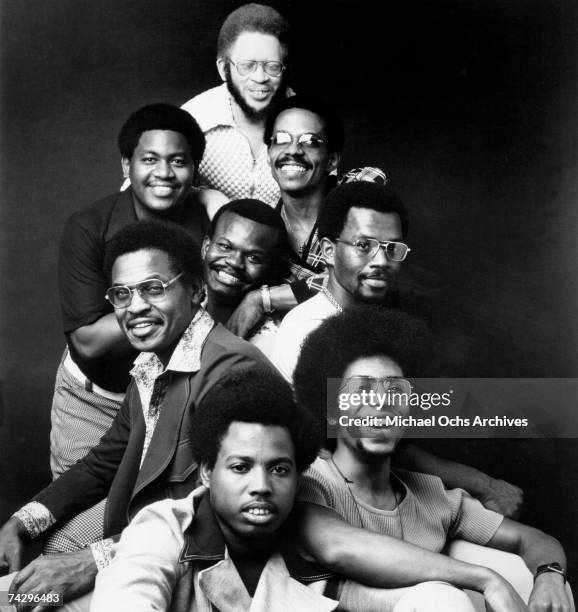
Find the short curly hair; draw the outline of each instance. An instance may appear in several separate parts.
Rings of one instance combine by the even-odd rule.
[[[409,225],[408,215],[405,206],[389,186],[365,181],[360,181],[343,184],[332,190],[326,197],[318,218],[318,230],[320,238],[326,237],[333,241],[339,237],[344,228],[349,211],[352,207],[368,208],[381,213],[396,213],[400,217],[403,239],[407,236]]]
[[[202,268],[199,250],[198,246],[190,235],[182,228],[172,223],[157,221],[144,221],[130,224],[121,229],[112,238],[105,249],[105,269],[110,280],[113,265],[120,256],[142,250],[156,249],[167,254],[172,268],[175,273],[184,272],[189,282],[197,286],[202,283]]]
[[[131,159],[143,132],[154,130],[170,130],[182,134],[188,143],[191,157],[196,169],[200,163],[205,149],[205,137],[196,120],[187,112],[171,104],[157,103],[143,107],[132,114],[123,125],[118,136],[118,145],[122,158]]]
[[[259,366],[231,372],[216,383],[207,393],[201,401],[192,418],[190,428],[192,444],[195,456],[199,464],[204,463],[210,468],[214,467],[222,441],[231,423],[240,422],[284,427],[288,430],[294,445],[297,470],[301,472],[308,467],[315,458],[320,448],[319,434],[314,430],[312,417],[294,402],[290,385],[273,370]]]
[[[327,379],[340,379],[349,365],[362,357],[387,356],[398,364],[406,375],[417,377],[424,375],[431,353],[432,337],[424,322],[403,312],[372,305],[357,305],[326,320],[305,339],[293,376],[293,384],[297,402],[311,414],[320,426],[325,423],[327,403]]]
[[[273,36],[279,40],[285,56],[288,55],[291,45],[291,31],[289,23],[281,14],[270,6],[254,3],[250,3],[239,7],[228,15],[220,29],[218,37],[217,50],[217,57],[222,58],[226,56],[230,48],[241,34],[245,32],[257,32]]]
[[[341,153],[343,149],[345,140],[345,135],[343,122],[334,107],[326,100],[317,96],[305,94],[297,94],[280,100],[271,110],[266,117],[264,136],[264,143],[269,146],[277,117],[283,112],[294,108],[306,110],[319,116],[324,121],[327,140],[327,147],[330,153]]]

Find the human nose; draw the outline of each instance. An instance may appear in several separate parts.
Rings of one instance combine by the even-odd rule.
[[[251,471],[250,492],[251,494],[268,495],[271,493],[271,484],[269,471],[264,467],[262,468],[255,468]]]
[[[286,150],[290,153],[295,153],[302,154],[303,152],[303,147],[301,143],[299,141],[299,137],[295,135],[291,135],[291,141],[290,143],[286,145]]]
[[[156,163],[154,171],[156,176],[164,178],[174,176],[174,171],[172,166],[170,162],[166,160],[160,160]]]
[[[262,82],[267,81],[270,77],[265,70],[264,63],[257,63],[255,70],[251,73],[251,77],[253,81]]]
[[[128,307],[129,312],[134,313],[142,312],[148,310],[150,307],[149,303],[144,299],[136,288],[131,290],[131,301]]]
[[[241,252],[237,250],[233,249],[227,254],[226,260],[229,265],[235,268],[240,269],[244,267],[244,261]]]

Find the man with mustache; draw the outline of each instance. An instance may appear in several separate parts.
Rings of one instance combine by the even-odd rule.
[[[114,235],[107,246],[105,265],[110,284],[105,293],[114,310],[118,326],[138,356],[131,371],[132,380],[118,415],[97,446],[9,519],[0,531],[0,570],[21,570],[23,544],[62,524],[106,497],[106,512],[99,525],[83,524],[84,531],[102,533],[107,539],[87,539],[91,546],[72,552],[38,557],[13,577],[12,588],[23,593],[61,591],[66,599],[81,595],[91,588],[98,569],[107,565],[115,537],[143,506],[166,497],[183,497],[192,491],[196,484],[197,470],[188,429],[190,417],[205,394],[224,374],[237,369],[267,363],[257,349],[229,332],[199,306],[202,289],[201,260],[193,238],[183,228],[160,222],[141,222],[128,225]],[[6,591],[9,585],[0,583],[0,591]]]
[[[398,297],[397,280],[402,265],[411,250],[405,241],[408,230],[408,216],[405,207],[389,186],[362,181],[342,184],[330,192],[326,199],[318,221],[318,231],[321,238],[321,250],[328,269],[328,281],[321,291],[289,312],[282,321],[277,334],[271,359],[286,380],[291,381],[302,345],[308,335],[330,317],[359,303],[377,304],[384,307],[395,305]],[[403,459],[408,468],[439,475],[447,486],[464,488],[486,505],[507,515],[515,515],[521,505],[522,491],[517,487],[500,479],[493,478],[470,466],[444,460],[411,443],[403,449]]]
[[[196,119],[205,135],[207,145],[198,173],[200,186],[217,189],[229,199],[256,198],[272,206],[278,201],[279,189],[271,175],[267,161],[267,149],[262,140],[266,117],[274,101],[287,95],[286,78],[286,65],[290,44],[289,24],[277,11],[268,6],[252,3],[240,7],[231,13],[224,22],[218,35],[217,68],[223,84],[200,94],[185,103],[182,107]]]

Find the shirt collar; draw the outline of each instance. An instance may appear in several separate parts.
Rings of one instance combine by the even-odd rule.
[[[204,309],[199,309],[182,335],[165,369],[155,352],[141,352],[134,361],[134,366],[130,373],[136,380],[149,376],[155,372],[157,376],[164,371],[189,373],[198,371],[201,366],[201,352],[208,335],[216,323]]]
[[[225,126],[236,127],[231,104],[231,96],[225,82],[222,85],[216,88],[216,95],[207,101],[207,105],[199,109],[195,117],[204,133],[219,126]]]

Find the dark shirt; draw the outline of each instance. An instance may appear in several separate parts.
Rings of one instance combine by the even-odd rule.
[[[114,310],[104,296],[110,282],[104,268],[105,247],[115,233],[127,225],[137,221],[132,199],[132,191],[129,187],[126,191],[113,194],[74,213],[67,222],[61,239],[58,270],[60,298],[64,331],[67,335],[79,328],[93,323]],[[95,359],[82,359],[68,339],[68,345],[72,358],[88,379],[100,386],[113,392],[124,392],[130,380],[129,372],[137,352],[124,356],[107,356]],[[173,215],[165,217],[167,221],[175,222],[191,234],[200,250],[203,238],[209,226],[209,219],[203,206],[192,193]]]

